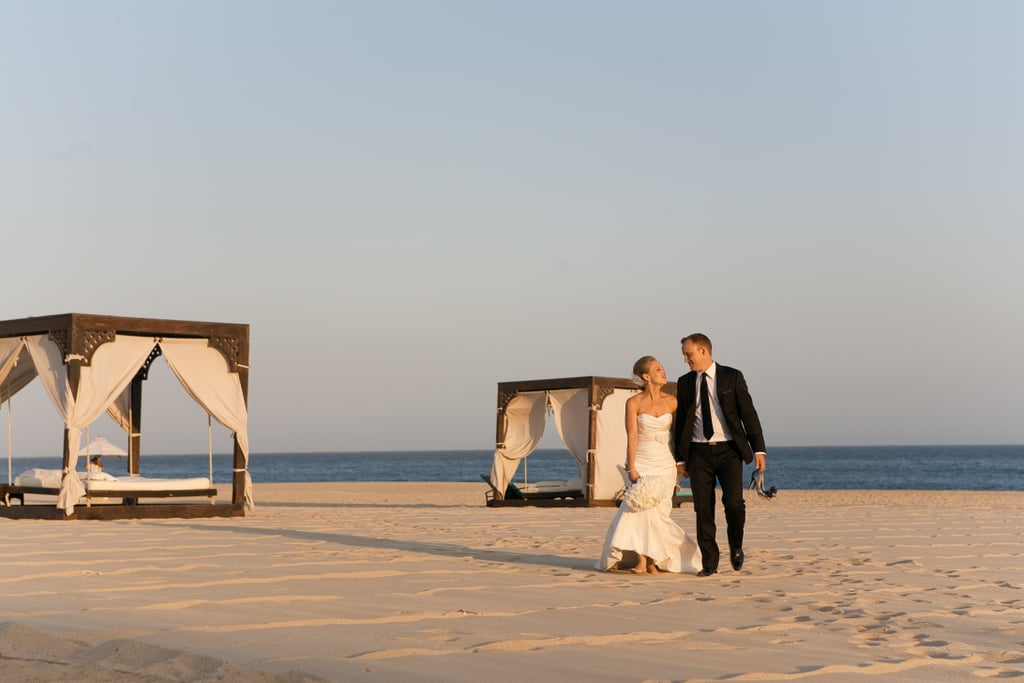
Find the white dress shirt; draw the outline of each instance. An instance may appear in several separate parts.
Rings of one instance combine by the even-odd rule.
[[[718,400],[716,379],[717,363],[712,363],[704,373],[697,373],[695,386],[697,407],[694,421],[692,442],[706,443],[710,442],[715,443],[732,440],[732,436],[724,422],[722,410]],[[711,414],[714,433],[710,439],[705,438],[703,432],[703,417],[700,396],[700,388],[702,375],[707,375],[707,380],[709,401],[711,405]]]

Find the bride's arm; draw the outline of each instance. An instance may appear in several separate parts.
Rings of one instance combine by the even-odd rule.
[[[627,399],[625,410],[625,425],[627,437],[627,443],[626,466],[630,480],[634,482],[639,478],[639,474],[635,467],[635,459],[638,441],[638,412],[636,396]]]

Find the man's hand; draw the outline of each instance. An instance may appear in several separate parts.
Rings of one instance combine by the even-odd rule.
[[[755,468],[760,471],[764,471],[766,467],[765,458],[766,453],[755,453]]]
[[[685,463],[679,462],[677,465],[677,472],[679,477],[686,478],[688,479],[688,473],[687,468]]]

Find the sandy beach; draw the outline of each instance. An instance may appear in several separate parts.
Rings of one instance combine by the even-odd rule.
[[[483,484],[423,483],[256,484],[257,508],[242,519],[95,521],[0,520],[0,664],[6,681],[472,681],[489,680],[690,681],[859,680],[930,681],[1024,677],[1024,492],[786,491],[769,500],[748,493],[747,560],[742,573],[723,565],[716,576],[668,575],[639,577],[593,570],[613,508],[486,508]],[[694,512],[685,506],[672,514],[692,534]]]

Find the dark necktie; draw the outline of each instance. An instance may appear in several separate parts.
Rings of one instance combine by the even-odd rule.
[[[700,396],[702,417],[703,429],[703,434],[706,439],[710,440],[714,433],[712,422],[711,409],[708,392],[707,379],[706,373],[702,373],[700,387]]]

